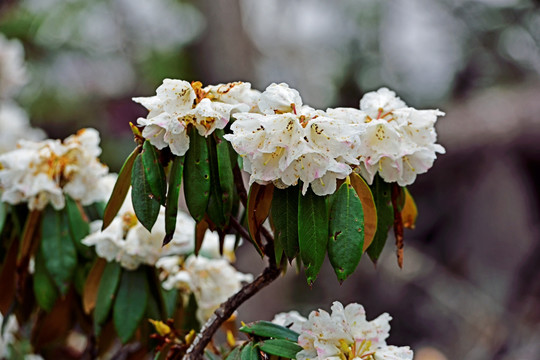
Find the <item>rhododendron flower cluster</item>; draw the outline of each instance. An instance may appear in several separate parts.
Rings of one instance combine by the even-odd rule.
[[[235,83],[224,85],[210,86],[203,89],[201,83],[197,82],[191,83],[180,80],[165,79],[162,85],[157,88],[155,97],[137,97],[132,100],[141,104],[149,110],[148,118],[138,118],[138,124],[144,126],[142,135],[152,143],[157,149],[162,149],[168,146],[173,154],[183,156],[189,147],[189,141],[188,128],[193,125],[201,136],[207,136],[217,129],[223,129],[229,121],[231,111],[249,111],[258,93],[251,90],[251,85],[247,83]]]
[[[327,111],[330,115],[345,121],[355,121],[362,125],[365,130],[360,134],[361,152],[359,172],[370,184],[377,173],[387,182],[397,182],[401,187],[413,183],[416,178],[417,174],[425,173],[433,164],[437,153],[445,153],[444,147],[436,143],[437,136],[434,126],[438,117],[445,114],[439,110],[419,110],[409,107],[392,92],[386,88],[382,88],[377,91],[365,94],[360,103],[360,110],[349,108],[328,109]]]
[[[241,289],[243,282],[248,282],[253,280],[253,275],[239,272],[224,258],[215,259],[200,256],[190,255],[182,265],[182,258],[178,256],[165,257],[159,260],[156,266],[162,268],[163,287],[168,290],[175,288],[182,289],[186,293],[193,293],[197,302],[197,319],[202,323],[206,322],[217,308],[231,296]]]
[[[85,206],[98,201],[106,200],[107,193],[103,191],[101,180],[108,172],[108,168],[99,162],[97,157],[101,154],[99,133],[94,129],[82,129],[75,135],[70,136],[63,141],[57,140],[46,140],[41,142],[25,141],[20,142],[17,149],[0,155],[0,187],[2,191],[1,200],[11,204],[27,202],[30,210],[42,210],[50,202],[55,209],[62,209],[65,205],[65,193]]]
[[[331,314],[323,310],[312,311],[307,319],[303,318],[297,312],[278,314],[273,322],[285,326],[289,326],[300,333],[298,343],[303,349],[295,355],[298,360],[337,360],[341,359],[362,360],[408,360],[413,359],[413,351],[408,347],[399,347],[386,344],[390,329],[389,322],[392,318],[386,312],[372,321],[367,321],[364,308],[355,302],[343,307],[342,303],[335,301],[332,306]]]
[[[360,149],[359,135],[362,130],[360,126],[352,121],[339,121],[330,117],[324,112],[304,105],[298,92],[283,84],[271,84],[261,95],[258,106],[262,114],[250,113],[237,113],[233,115],[236,120],[231,127],[232,133],[224,137],[232,143],[233,148],[243,157],[244,170],[251,174],[250,183],[255,182],[265,184],[271,182],[279,188],[296,185],[300,180],[303,184],[303,194],[307,191],[309,184],[317,195],[332,194],[336,188],[336,179],[345,178],[352,170],[351,165],[359,165]]]

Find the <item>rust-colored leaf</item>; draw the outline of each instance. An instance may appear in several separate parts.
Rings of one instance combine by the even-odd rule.
[[[208,222],[204,219],[202,220],[196,224],[195,233],[195,253],[197,256],[199,252],[203,242],[205,234],[209,227],[209,226]]]
[[[72,312],[75,298],[73,288],[65,297],[59,298],[50,313],[40,312],[38,319],[33,328],[31,337],[34,350],[40,349],[46,345],[64,338],[72,327],[74,319]]]
[[[265,185],[261,185],[257,183],[253,183],[250,189],[248,198],[247,209],[248,228],[255,246],[261,255],[264,255],[260,230],[264,221],[268,218],[271,206],[274,187],[272,184]]]
[[[351,184],[355,190],[362,204],[362,208],[364,213],[364,240],[363,251],[365,252],[374,239],[377,228],[377,212],[372,192],[370,188],[361,176],[356,173],[351,173],[350,179]]]
[[[405,198],[404,205],[401,212],[401,216],[403,221],[403,227],[410,229],[414,229],[415,227],[418,212],[416,204],[413,198],[408,189],[404,188]]]
[[[18,241],[14,240],[13,241],[6,255],[5,260],[0,272],[0,284],[2,290],[0,292],[0,313],[7,314],[8,311],[14,299],[16,287],[16,263],[18,248]]]
[[[25,262],[27,262],[31,254],[32,250],[35,250],[34,244],[36,240],[36,233],[38,228],[39,228],[38,224],[41,219],[41,211],[37,210],[32,210],[28,215],[24,228],[17,258],[17,267],[21,267]]]
[[[403,266],[403,258],[404,236],[403,237],[404,230],[402,216],[399,210],[397,202],[400,195],[400,188],[395,182],[392,186],[392,203],[394,210],[394,230],[396,242],[398,264],[401,269]]]
[[[99,286],[101,278],[107,262],[104,258],[97,258],[96,262],[93,265],[88,275],[84,286],[83,295],[83,309],[86,314],[90,314],[93,309],[95,308]]]

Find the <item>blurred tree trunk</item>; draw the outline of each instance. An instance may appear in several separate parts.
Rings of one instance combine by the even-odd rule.
[[[237,81],[253,81],[255,77],[254,64],[255,49],[244,29],[242,22],[239,0],[197,0],[192,2],[204,15],[207,21],[204,33],[193,49],[197,54],[194,58],[199,59],[196,65],[200,78],[204,84],[213,84]]]

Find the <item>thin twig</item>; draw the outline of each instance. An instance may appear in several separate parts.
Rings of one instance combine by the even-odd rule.
[[[212,316],[201,329],[201,330],[189,348],[182,360],[198,360],[203,358],[203,354],[206,347],[212,338],[214,334],[225,321],[230,318],[236,309],[260,290],[265,287],[279,277],[280,270],[272,261],[266,269],[252,282],[245,285],[241,290],[231,297],[216,310]]]
[[[250,236],[247,230],[239,223],[237,219],[231,216],[230,221],[231,226],[238,232],[238,234],[246,240],[249,241],[251,241]]]

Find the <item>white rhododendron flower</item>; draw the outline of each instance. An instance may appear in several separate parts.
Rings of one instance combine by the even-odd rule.
[[[351,165],[359,165],[360,150],[359,135],[362,130],[361,126],[351,121],[329,117],[325,112],[303,105],[301,97],[296,90],[289,88],[287,84],[272,84],[261,94],[258,106],[262,114],[250,113],[237,113],[232,116],[237,120],[231,125],[232,134],[225,135],[226,139],[231,142],[232,146],[243,158],[244,170],[251,174],[250,184],[254,182],[265,184],[272,182],[278,187],[282,188],[302,182],[304,195],[310,185],[317,196],[334,193],[337,179],[345,178],[352,170]]]
[[[10,98],[17,94],[21,87],[25,85],[27,81],[27,77],[24,62],[24,50],[22,44],[17,40],[8,40],[0,33],[0,98]]]
[[[272,322],[273,323],[286,327],[296,332],[300,333],[302,329],[303,324],[308,320],[304,317],[297,311],[293,310],[294,311],[280,313],[276,314]]]
[[[167,277],[162,286],[166,289],[176,288],[193,293],[196,299],[198,307],[196,317],[202,323],[206,322],[217,308],[231,296],[240,290],[242,286],[242,282],[248,282],[253,280],[252,274],[244,274],[239,272],[225,259],[211,259],[201,256],[190,255],[186,260],[184,264],[180,267],[181,257],[172,257],[160,259],[159,265],[167,272]]]
[[[231,111],[241,111],[258,112],[258,102],[261,95],[260,91],[251,88],[251,84],[243,82],[233,82],[233,83],[213,85],[208,86],[203,89],[209,99],[233,105],[242,105],[235,108]]]
[[[148,139],[152,145],[159,149],[169,146],[173,154],[180,156],[184,155],[189,147],[188,127],[194,126],[201,136],[207,136],[217,129],[223,129],[229,121],[230,115],[233,110],[249,111],[250,105],[240,102],[243,94],[249,93],[246,88],[251,85],[241,87],[238,83],[203,89],[201,83],[197,82],[191,83],[181,80],[165,79],[156,91],[156,96],[150,97],[137,97],[132,100],[141,104],[150,111],[146,118],[138,118],[138,124],[144,127],[142,134],[144,138]],[[228,93],[223,87],[230,87]],[[237,87],[239,91],[232,91]]]
[[[389,335],[390,327],[389,322],[391,318],[386,312],[372,321],[367,321],[364,309],[361,305],[354,303],[348,305],[344,308],[340,302],[333,302],[331,314],[323,310],[313,311],[309,314],[307,321],[303,322],[298,342],[303,349],[295,356],[299,360],[337,360],[341,359],[370,360],[408,360],[413,359],[413,351],[408,347],[387,346],[386,341]]]
[[[377,172],[386,182],[397,182],[401,187],[413,183],[417,175],[426,172],[431,168],[436,157],[436,153],[445,153],[444,147],[436,143],[437,137],[434,127],[438,116],[445,115],[439,110],[419,110],[409,107],[391,91],[383,87],[377,91],[365,94],[360,103],[360,110],[347,108],[327,109],[328,116],[354,122],[360,125],[365,129],[359,134],[361,147],[360,165],[357,171],[371,184]]]
[[[33,128],[31,126],[26,112],[16,104],[10,101],[0,101],[0,154],[10,151],[15,149],[18,141],[23,139],[37,141],[45,138],[45,134],[41,129]]]
[[[108,172],[108,168],[99,162],[97,157],[101,152],[99,145],[99,133],[94,129],[82,129],[78,133],[67,138],[62,142],[58,140],[46,140],[41,142],[21,141],[17,149],[0,155],[0,187],[3,191],[1,200],[11,204],[27,202],[30,210],[42,210],[50,202],[55,209],[62,209],[65,205],[64,193],[85,205],[106,199],[106,194],[100,186],[100,181]]]

